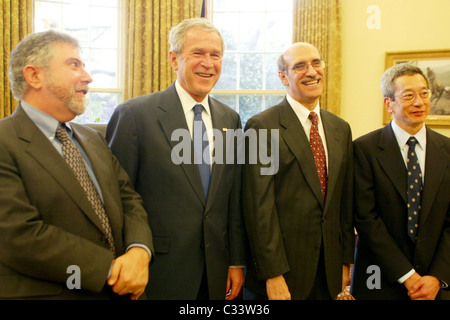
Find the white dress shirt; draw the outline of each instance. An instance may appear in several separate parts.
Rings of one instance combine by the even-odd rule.
[[[312,124],[309,118],[310,110],[295,100],[287,94],[287,101],[291,106],[298,118],[302,126],[309,141],[310,137],[310,132]],[[324,131],[323,124],[321,120],[320,107],[319,102],[316,107],[312,111],[316,113],[318,117],[318,126],[319,134],[321,138],[324,147],[326,158],[326,164],[328,168],[328,153],[326,139]]]

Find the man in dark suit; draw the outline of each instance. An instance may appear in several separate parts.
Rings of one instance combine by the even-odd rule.
[[[150,269],[150,276],[147,292],[149,299],[226,299],[234,299],[240,291],[243,281],[243,266],[245,262],[245,237],[240,206],[240,169],[237,164],[227,162],[217,139],[225,141],[227,130],[240,128],[240,118],[236,112],[208,95],[220,77],[224,44],[220,33],[204,19],[193,18],[184,21],[170,31],[171,50],[169,54],[170,62],[177,75],[177,80],[165,90],[131,99],[117,107],[108,125],[106,136],[112,150],[128,173],[136,189],[142,196],[154,238],[155,260]],[[196,151],[190,137],[196,132],[195,118],[200,115],[207,130],[209,152],[203,151],[203,158],[207,158],[206,174],[211,176],[203,180],[204,175],[200,173],[200,166],[191,157]],[[197,104],[201,104],[203,109],[196,116],[194,109]],[[222,159],[209,165],[210,159],[219,155]],[[178,148],[184,144],[188,146],[178,153]],[[215,130],[214,141],[211,129]]]
[[[446,287],[450,279],[450,139],[435,132],[424,124],[430,109],[431,92],[425,75],[420,68],[407,64],[399,64],[386,70],[380,81],[386,110],[393,115],[393,120],[383,128],[374,131],[355,140],[354,144],[355,174],[355,217],[358,239],[352,284],[352,292],[356,299],[432,299],[445,295],[445,290],[440,290],[441,287]],[[417,140],[415,147],[408,146]],[[407,180],[417,174],[412,182]]]
[[[104,139],[95,130],[68,122],[84,111],[85,98],[91,78],[84,68],[84,64],[80,56],[78,41],[64,34],[49,31],[30,35],[21,41],[11,54],[10,77],[12,92],[20,102],[13,115],[0,121],[0,298],[15,299],[109,299],[121,296],[137,299],[143,294],[148,280],[148,268],[152,247],[151,231],[146,223],[146,215],[140,196],[135,192],[127,175],[109,149]]]
[[[295,299],[334,299],[349,281],[349,266],[353,262],[354,234],[352,222],[352,141],[350,127],[346,122],[329,112],[320,108],[319,101],[324,85],[324,63],[318,50],[308,43],[295,43],[279,57],[279,76],[287,91],[287,97],[279,104],[251,118],[246,125],[245,136],[250,136],[253,131],[259,138],[266,133],[260,129],[268,129],[273,135],[266,141],[277,141],[273,136],[277,134],[279,143],[268,144],[267,155],[279,153],[278,165],[272,174],[261,174],[265,166],[260,161],[255,164],[247,162],[243,170],[243,212],[250,241],[253,263],[249,263],[244,294],[244,298]],[[317,126],[308,118],[312,111],[320,118]],[[252,152],[250,143],[246,143],[248,152]],[[315,154],[316,149],[322,152]],[[316,163],[315,158],[322,161]]]

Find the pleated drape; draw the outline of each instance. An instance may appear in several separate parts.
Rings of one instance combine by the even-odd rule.
[[[201,13],[203,0],[130,0],[126,2],[126,52],[125,89],[124,100],[141,95],[162,90],[168,86],[176,79],[176,75],[170,65],[168,57],[169,48],[168,39],[170,28],[185,19],[195,17],[200,17]]]
[[[326,79],[324,91],[321,97],[320,102],[321,107],[330,111],[338,115],[340,114],[341,88],[341,45],[342,41],[341,34],[341,0],[294,0],[294,42],[308,42],[315,46],[321,51],[323,59],[326,61]]]
[[[0,97],[0,119],[11,115],[18,103],[13,97],[10,88],[8,73],[10,52],[12,51],[19,41],[23,39],[26,35],[32,31],[32,16],[33,0],[0,0],[0,40],[3,44],[3,49],[0,53],[0,88],[1,92]]]

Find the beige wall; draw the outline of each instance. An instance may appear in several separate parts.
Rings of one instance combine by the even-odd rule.
[[[450,48],[450,15],[450,0],[342,0],[343,39],[342,64],[342,96],[341,117],[350,123],[355,138],[383,126],[383,108],[382,96],[380,91],[379,80],[385,69],[385,51],[410,51]],[[367,20],[371,15],[367,12],[367,8],[372,5],[377,5],[381,10],[381,28],[370,30],[367,26]],[[437,131],[450,137],[450,127],[431,127]]]

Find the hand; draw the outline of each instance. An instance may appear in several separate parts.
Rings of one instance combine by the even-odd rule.
[[[266,289],[269,300],[291,300],[291,295],[289,291],[288,287],[284,278],[282,275],[276,277],[267,279],[266,282]]]
[[[133,247],[124,254],[114,260],[111,270],[111,274],[107,282],[115,293],[119,295],[131,294],[131,300],[137,300],[142,295],[148,282],[150,256],[145,249],[138,247]]]
[[[237,267],[232,267],[234,268],[229,268],[227,281],[226,300],[231,300],[235,299],[238,295],[242,287],[244,280],[244,272],[243,268]]]
[[[434,300],[436,297],[440,289],[440,281],[436,277],[430,276],[424,276],[417,280],[408,292],[409,297],[413,300]]]

